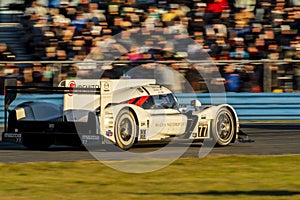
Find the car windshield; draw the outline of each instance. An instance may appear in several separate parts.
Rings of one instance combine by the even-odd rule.
[[[169,93],[170,94],[164,94],[147,96],[143,96],[135,98],[133,98],[127,101],[121,102],[123,103],[127,103],[136,105],[141,107],[145,109],[179,109],[178,101],[177,100],[174,95]]]
[[[154,102],[154,103],[155,108],[170,109],[168,108],[173,109],[178,109],[178,104],[175,98],[172,94],[162,94],[160,95],[155,95],[153,96]]]

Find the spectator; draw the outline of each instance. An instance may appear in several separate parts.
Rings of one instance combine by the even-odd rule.
[[[31,19],[33,20],[39,17],[43,17],[47,15],[49,11],[47,10],[49,9],[43,6],[37,1],[33,1],[31,7],[27,7],[25,10],[25,15],[30,15],[34,14],[34,18],[33,15]]]
[[[293,88],[295,92],[300,92],[300,66],[296,66],[294,69],[294,80],[293,78],[294,84],[293,83],[294,87],[295,88]]]
[[[255,71],[255,66],[253,65],[248,65],[248,64],[244,66],[243,65],[239,73],[241,81],[240,86],[240,92],[251,92],[256,91],[254,92],[259,92],[257,77]]]
[[[189,92],[205,92],[207,91],[207,87],[204,80],[203,76],[205,76],[204,66],[203,66],[199,64],[195,64],[197,65],[190,66],[188,70],[186,71],[185,76],[186,80],[189,82],[190,86],[190,87],[194,90]],[[186,88],[189,89],[189,87]]]
[[[206,25],[207,24],[214,24],[216,21],[220,21],[217,19],[220,19],[221,15],[224,10],[229,8],[227,0],[209,0],[207,4],[205,15],[204,17]]]
[[[130,61],[134,61],[139,60],[143,58],[143,55],[140,51],[138,46],[136,45],[132,45],[130,48],[130,50],[127,54],[127,56]]]
[[[229,56],[231,57],[229,58],[236,59],[249,59],[249,53],[246,51],[244,46],[236,46],[234,50],[230,52]]]
[[[184,86],[184,78],[182,74],[180,74],[179,70],[180,64],[176,63],[173,63],[172,65],[171,63],[171,67],[163,66],[161,66],[160,72],[159,74],[161,78],[158,78],[160,84],[164,85],[171,89],[172,91],[176,93],[180,93],[183,92]]]
[[[239,92],[240,90],[241,78],[239,73],[235,66],[231,65],[227,65],[229,66],[224,67],[224,73],[223,77],[225,78],[225,88],[227,92]]]
[[[6,43],[0,43],[0,60],[3,61],[11,61],[15,59],[15,55],[10,49]]]

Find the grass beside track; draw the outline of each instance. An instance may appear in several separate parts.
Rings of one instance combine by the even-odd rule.
[[[210,155],[203,159],[193,158],[183,158],[178,160],[167,167],[154,172],[141,174],[133,174],[121,172],[110,168],[97,161],[57,162],[53,162],[10,164],[0,164],[0,200],[24,200],[57,199],[61,200],[118,199],[118,200],[127,199],[133,200],[148,199],[154,200],[167,199],[177,200],[188,199],[206,199],[210,200],[227,199],[252,200],[261,199],[265,200],[272,199],[300,199],[300,155],[270,156],[244,156]]]

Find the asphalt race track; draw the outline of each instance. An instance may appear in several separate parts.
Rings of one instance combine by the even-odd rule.
[[[254,124],[242,124],[241,129],[252,139],[256,141],[252,143],[246,143],[236,142],[236,143],[226,147],[215,147],[209,154],[231,154],[260,155],[273,155],[296,154],[300,154],[300,124],[293,123],[291,124]],[[29,162],[52,161],[65,161],[88,160],[96,160],[85,148],[80,148],[56,146],[49,147],[49,150],[41,151],[33,150],[29,150],[20,145],[4,143],[0,142],[0,163],[16,163]],[[161,146],[151,145],[139,146],[132,149],[131,151],[138,153],[155,151],[162,147]],[[192,144],[184,154],[183,157],[198,157],[199,149],[202,146],[199,144]]]

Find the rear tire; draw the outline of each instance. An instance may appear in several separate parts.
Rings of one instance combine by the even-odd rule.
[[[214,120],[212,120],[212,134],[213,138],[218,146],[226,146],[230,144],[234,137],[236,128],[235,127],[234,118],[232,114],[228,109],[224,107],[219,110]]]
[[[132,113],[128,110],[124,109],[125,110],[121,110],[119,114],[115,123],[115,137],[116,143],[118,147],[124,150],[127,150],[131,148],[135,142],[137,135],[137,128],[136,121]]]

